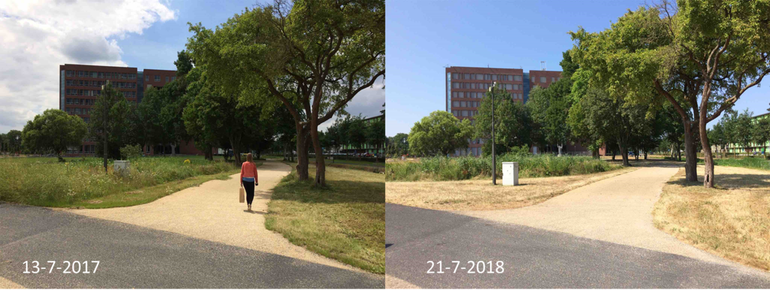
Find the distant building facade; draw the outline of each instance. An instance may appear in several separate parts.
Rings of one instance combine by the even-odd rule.
[[[59,65],[60,86],[59,109],[71,115],[76,115],[82,118],[86,123],[90,122],[91,110],[101,92],[101,87],[108,81],[121,92],[129,103],[138,104],[142,100],[145,90],[151,86],[161,88],[166,84],[176,79],[176,71],[170,70],[159,70],[147,69],[139,72],[136,67],[123,67],[71,64]],[[88,138],[78,147],[73,147],[68,150],[67,155],[92,155],[96,153],[96,143]],[[203,155],[202,151],[196,149],[192,142],[181,142],[177,148],[179,154]],[[145,152],[153,155],[158,148],[145,148]]]
[[[524,103],[529,99],[529,92],[536,86],[546,88],[561,78],[561,72],[544,70],[524,72],[523,69],[474,67],[458,67],[453,66],[445,68],[446,111],[451,113],[460,120],[468,119],[475,124],[475,117],[481,102],[489,88],[496,82],[506,90],[514,101]],[[463,150],[456,150],[455,155],[462,155],[481,156],[484,139],[475,139],[470,142],[469,147]]]
[[[359,146],[347,144],[340,147],[339,153],[355,154],[368,153],[379,156],[383,154],[387,143],[379,144],[380,145],[367,143]],[[384,121],[385,115],[381,115],[375,116],[363,120],[364,124],[368,124],[372,122]]]

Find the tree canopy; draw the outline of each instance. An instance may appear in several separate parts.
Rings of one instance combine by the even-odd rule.
[[[86,134],[87,128],[86,124],[82,118],[74,115],[70,115],[63,111],[56,109],[48,109],[41,114],[36,116],[33,120],[27,122],[22,133],[23,146],[33,152],[54,152],[57,156],[59,161],[63,162],[62,153],[66,151],[69,146],[79,146]]]
[[[447,155],[460,148],[464,149],[468,147],[468,140],[472,135],[473,131],[469,120],[465,119],[461,121],[456,118],[451,113],[443,111],[434,111],[428,116],[424,117],[412,127],[408,137],[409,149],[412,154],[426,156]]]
[[[244,98],[270,98],[280,101],[289,111],[295,122],[298,158],[297,172],[300,180],[308,179],[306,137],[310,137],[316,153],[316,184],[325,185],[325,165],[317,128],[345,107],[362,90],[370,87],[385,74],[385,6],[383,0],[360,0],[341,3],[333,0],[288,2],[277,0],[273,4],[245,11],[233,17],[213,31],[200,25],[191,25],[190,29],[194,34],[187,45],[197,65],[205,65],[212,72],[211,76],[225,88],[236,90],[250,89]]]

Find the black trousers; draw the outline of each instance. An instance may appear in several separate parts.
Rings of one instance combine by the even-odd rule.
[[[252,181],[242,181],[242,184],[245,189],[246,194],[246,198],[247,204],[251,205],[254,198],[254,194],[255,186],[254,188],[255,183]]]

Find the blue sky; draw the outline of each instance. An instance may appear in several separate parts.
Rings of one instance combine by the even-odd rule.
[[[526,71],[540,69],[540,61],[546,61],[547,70],[561,70],[560,64],[562,52],[571,48],[573,44],[567,32],[577,30],[580,25],[588,31],[599,31],[607,28],[628,10],[644,5],[643,1],[422,1],[386,0],[386,47],[387,53],[386,76],[388,81],[386,135],[392,136],[398,133],[408,133],[415,122],[433,111],[444,110],[444,67],[449,66],[485,66],[505,68],[522,68]],[[770,91],[766,85],[761,88],[751,88],[737,103],[735,109],[743,110],[747,108],[756,115],[766,113],[770,102]]]
[[[130,66],[140,69],[148,68],[157,69],[167,69],[172,70],[176,69],[173,63],[177,57],[177,52],[184,49],[188,37],[192,36],[188,29],[188,22],[195,24],[200,22],[206,27],[212,29],[236,14],[241,13],[247,6],[250,10],[258,2],[253,0],[245,1],[222,1],[187,0],[183,1],[171,1],[166,6],[177,13],[177,19],[164,22],[157,22],[143,31],[142,35],[136,34],[129,34],[124,39],[116,38],[118,44],[123,51],[122,60]]]

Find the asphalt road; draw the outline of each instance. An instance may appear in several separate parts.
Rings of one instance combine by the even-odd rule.
[[[122,223],[91,218],[45,208],[0,204],[0,276],[28,288],[384,288],[384,279],[379,276],[326,266],[286,257],[189,237],[164,231],[159,231]],[[89,261],[100,260],[97,271],[90,274],[63,274],[58,269],[49,274],[47,270],[34,274],[23,274],[25,261],[39,261],[41,266],[48,266],[47,261],[57,261],[57,265],[63,265],[63,261]]]
[[[682,256],[590,239],[523,226],[494,222],[446,212],[422,209],[391,204],[386,204],[386,273],[422,288],[770,288],[770,276],[761,272],[707,262]],[[451,261],[460,261],[460,267],[470,267],[469,261],[504,261],[504,273],[469,274],[467,269],[454,271],[455,264]],[[427,261],[442,261],[444,274],[426,274],[431,266]]]

